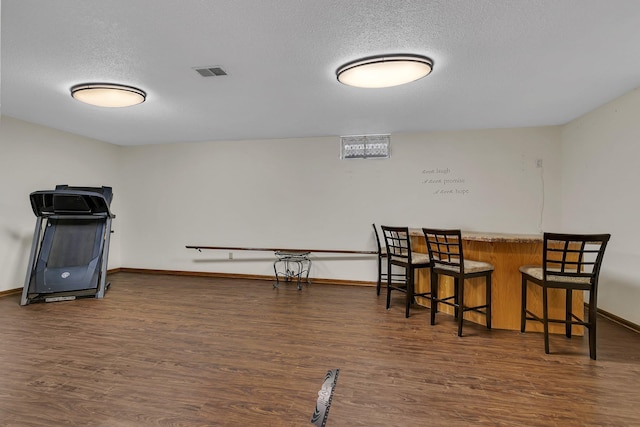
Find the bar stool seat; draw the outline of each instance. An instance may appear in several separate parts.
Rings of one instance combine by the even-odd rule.
[[[486,262],[464,259],[463,269],[466,274],[470,274],[474,273],[492,271],[495,267],[491,264]],[[459,273],[460,271],[460,266],[447,265],[443,264],[438,267],[443,270]]]
[[[570,283],[575,283],[590,284],[590,277],[568,276],[553,275],[554,269],[548,269],[548,280],[556,281],[560,281]],[[533,265],[526,265],[519,268],[520,272],[533,278],[542,281],[544,278],[544,270],[542,267]],[[560,271],[556,269],[555,271],[560,273]]]

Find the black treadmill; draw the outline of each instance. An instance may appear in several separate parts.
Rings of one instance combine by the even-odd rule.
[[[59,185],[53,190],[36,191],[30,194],[30,198],[32,209],[37,218],[27,273],[20,303],[22,305],[40,301],[51,302],[91,296],[98,298],[102,298],[108,285],[106,279],[109,245],[113,215],[109,208],[113,196],[111,187],[71,187],[67,185]]]

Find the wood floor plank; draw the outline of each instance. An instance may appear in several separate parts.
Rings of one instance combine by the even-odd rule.
[[[487,329],[480,325],[465,324],[465,336],[459,339],[453,318],[440,313],[437,326],[429,326],[429,310],[415,306],[409,319],[404,318],[403,295],[393,296],[391,310],[385,310],[385,294],[377,297],[373,288],[309,284],[299,292],[294,284],[282,284],[278,290],[268,281],[116,273],[110,276],[111,288],[103,300],[89,299],[19,307],[19,295],[0,297],[0,426],[308,426],[326,371],[340,368],[327,426],[465,426],[469,425],[514,426],[616,426],[640,425],[640,335],[600,317],[598,324],[598,361],[589,359],[586,337],[551,336],[551,355],[545,355],[542,334]]]

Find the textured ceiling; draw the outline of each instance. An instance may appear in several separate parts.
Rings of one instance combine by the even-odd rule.
[[[536,126],[563,124],[635,88],[640,85],[640,0],[435,0],[268,0],[108,0],[1,0],[1,114],[121,145],[200,141],[254,139]],[[424,79],[397,88],[363,89],[348,87],[336,82],[335,71],[342,64],[361,57],[390,53],[414,53],[428,56],[434,60],[434,72]],[[116,82],[139,87],[149,93],[146,103],[122,109],[107,109],[85,105],[70,98],[69,87],[84,82]],[[193,68],[221,65],[229,76],[202,78]]]

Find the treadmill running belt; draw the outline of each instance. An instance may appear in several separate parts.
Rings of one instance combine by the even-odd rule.
[[[96,235],[102,225],[98,221],[80,220],[58,220],[55,226],[55,231],[47,267],[54,268],[72,266],[87,265],[95,257]]]

